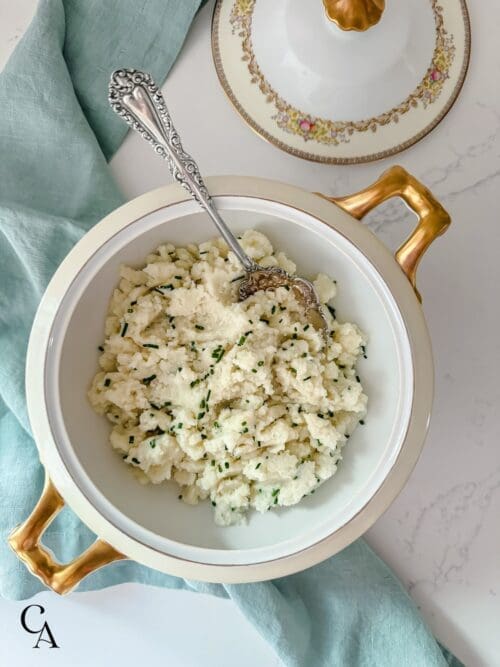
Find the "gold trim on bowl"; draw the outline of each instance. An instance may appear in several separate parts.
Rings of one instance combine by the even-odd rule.
[[[103,540],[98,539],[84,552],[68,564],[60,564],[41,542],[44,531],[62,509],[65,501],[46,473],[45,484],[40,499],[28,518],[10,534],[8,540],[11,547],[32,573],[48,587],[60,594],[68,593],[78,585],[82,579],[92,572],[108,564],[128,557]],[[402,167],[394,166],[381,175],[377,181],[360,192],[344,197],[334,198],[324,195],[320,196],[338,206],[358,220],[378,205],[391,197],[400,196],[413,210],[419,218],[418,224],[408,239],[396,253],[396,259],[416,291],[415,274],[420,259],[433,240],[445,232],[450,223],[450,217],[428,189]],[[283,561],[297,554],[291,554],[279,560]],[[320,543],[306,547],[307,552]],[[358,513],[366,509],[366,504]],[[381,486],[375,495],[380,492]]]
[[[436,45],[431,64],[419,86],[399,105],[378,116],[359,121],[338,121],[312,116],[295,108],[279,96],[266,79],[255,59],[251,39],[251,28],[253,8],[256,0],[235,0],[231,14],[232,32],[237,32],[242,40],[242,58],[247,64],[252,82],[256,84],[268,102],[273,104],[276,112],[273,117],[279,129],[296,136],[302,136],[305,142],[313,141],[332,146],[348,143],[355,133],[375,132],[379,128],[398,123],[401,117],[420,104],[427,108],[439,97],[451,63],[455,56],[453,40],[444,28],[442,9],[437,0],[430,0],[436,23]],[[225,94],[235,109],[253,131],[271,144],[292,155],[315,162],[342,165],[366,163],[386,158],[407,149],[425,137],[442,121],[452,108],[464,84],[470,61],[471,39],[470,22],[466,0],[459,0],[465,31],[464,57],[456,84],[446,104],[427,126],[404,142],[382,151],[351,157],[338,157],[321,155],[297,148],[279,139],[258,124],[242,105],[227,79],[222,60],[219,37],[220,18],[223,0],[217,0],[213,11],[211,36],[212,54],[218,78]]]

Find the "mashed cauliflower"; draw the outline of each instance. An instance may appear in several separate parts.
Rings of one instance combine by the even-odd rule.
[[[94,408],[113,423],[110,442],[145,484],[174,480],[180,488],[178,497],[190,505],[209,498],[214,508],[216,524],[227,525],[241,522],[251,507],[262,513],[275,507],[295,505],[335,473],[341,459],[342,447],[365,414],[367,401],[354,366],[367,340],[355,324],[337,321],[333,307],[325,308],[329,329],[326,345],[320,332],[307,323],[303,309],[291,290],[281,287],[274,291],[260,292],[238,304],[237,291],[243,272],[236,258],[221,239],[180,248],[166,243],[146,258],[146,265],[138,270],[123,265],[120,282],[111,299],[100,360],[101,371],[95,375],[88,396]],[[246,252],[263,266],[280,266],[293,274],[296,267],[283,253],[274,251],[268,238],[256,231],[246,231],[240,241]],[[313,281],[323,304],[336,297],[336,284],[322,273]]]

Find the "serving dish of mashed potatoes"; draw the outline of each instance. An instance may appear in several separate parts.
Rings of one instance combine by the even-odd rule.
[[[214,239],[208,218],[177,184],[149,192],[109,214],[80,240],[59,267],[44,294],[34,322],[27,355],[26,386],[30,424],[46,474],[46,484],[33,514],[10,535],[10,544],[38,577],[59,592],[67,592],[91,571],[118,559],[128,558],[171,575],[204,581],[240,583],[286,576],[328,558],[360,536],[378,519],[403,487],[421,451],[429,421],[433,383],[432,353],[422,309],[414,289],[416,263],[433,238],[445,230],[450,218],[422,185],[400,168],[393,168],[363,192],[337,200],[337,204],[293,186],[258,178],[226,176],[207,179],[207,187],[232,231],[240,237],[247,253],[261,264],[277,264],[312,279],[327,311],[329,333],[325,346],[289,290],[256,294],[246,302],[237,303],[237,289],[243,272],[222,242]],[[395,257],[358,218],[392,194],[401,192],[420,217],[419,225]],[[43,547],[43,531],[66,503],[97,537],[95,543],[65,567]]]
[[[334,475],[342,459],[342,449],[365,415],[367,402],[356,368],[356,360],[365,353],[366,337],[355,324],[338,321],[333,306],[325,305],[328,330],[326,337],[307,322],[302,305],[288,286],[257,294],[237,303],[237,288],[243,273],[237,259],[221,238],[198,245],[179,247],[166,243],[148,256],[142,269],[121,266],[121,279],[110,302],[100,360],[101,371],[95,375],[88,396],[94,408],[113,423],[110,442],[143,483],[175,482],[179,488],[179,499],[191,505],[210,499],[217,525],[241,523],[251,508],[263,513],[279,506],[295,505]],[[297,267],[284,253],[274,249],[265,234],[247,229],[240,240],[247,254],[264,266],[276,265],[293,274]],[[328,304],[336,297],[336,283],[323,273],[313,281],[321,303]]]

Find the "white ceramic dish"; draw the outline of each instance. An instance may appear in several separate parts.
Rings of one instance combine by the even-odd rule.
[[[470,26],[465,0],[387,0],[380,21],[366,31],[344,31],[327,18],[322,0],[283,0],[279,2],[260,0],[218,0],[214,13],[212,28],[212,48],[216,70],[223,89],[238,112],[257,133],[278,147],[298,157],[321,162],[343,164],[371,161],[397,153],[423,138],[440,122],[453,105],[465,80],[470,54]]]
[[[247,526],[217,527],[208,502],[193,508],[178,501],[175,485],[141,486],[108,445],[109,423],[93,411],[85,395],[96,367],[106,309],[121,263],[140,264],[146,254],[163,242],[178,244],[199,242],[215,235],[209,220],[179,186],[172,185],[144,195],[107,216],[76,245],[55,274],[40,304],[29,343],[26,384],[29,416],[41,459],[50,480],[36,512],[44,514],[47,523],[63,504],[61,496],[101,539],[95,549],[70,566],[59,566],[59,580],[39,561],[45,552],[39,541],[43,527],[33,517],[13,534],[10,542],[37,575],[58,591],[67,590],[92,569],[124,556],[168,573],[202,580],[240,582],[281,576],[309,566],[329,556],[353,541],[375,521],[402,488],[422,448],[431,409],[433,379],[431,349],[422,311],[415,291],[393,256],[368,229],[331,202],[294,187],[260,179],[224,177],[207,180],[219,208],[236,233],[252,227],[263,231],[275,245],[297,261],[299,274],[307,276],[322,271],[338,280],[339,294],[336,304],[338,318],[358,323],[369,336],[368,357],[357,367],[370,402],[365,426],[359,427],[345,449],[341,470],[316,493],[297,506],[261,515],[253,512]],[[372,206],[395,191],[385,176],[371,190]],[[339,203],[353,210],[357,196]],[[416,236],[429,229],[422,219]],[[442,230],[449,220],[442,208]],[[31,537],[31,551],[25,546]]]

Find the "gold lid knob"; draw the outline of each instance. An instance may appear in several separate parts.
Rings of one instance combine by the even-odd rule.
[[[385,8],[385,0],[323,0],[327,16],[330,20],[338,25],[343,30],[366,31],[371,27],[378,23]]]

